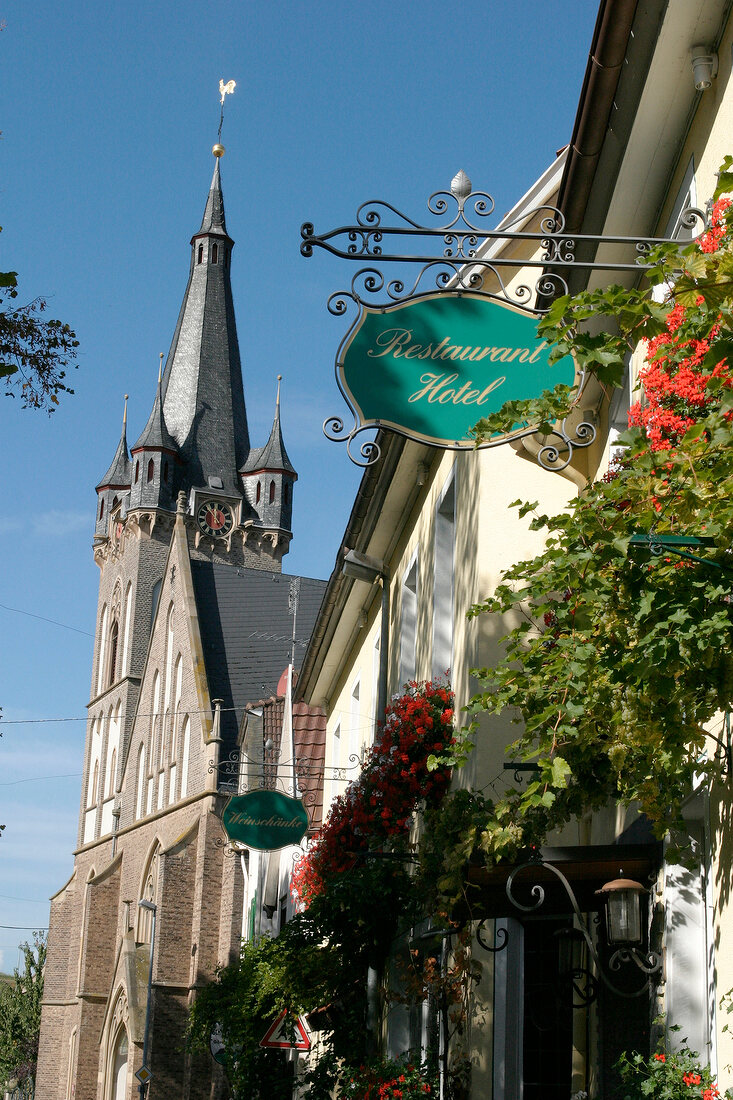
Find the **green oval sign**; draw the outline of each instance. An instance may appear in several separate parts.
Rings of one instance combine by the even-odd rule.
[[[308,817],[303,802],[272,790],[257,790],[241,795],[231,797],[226,805],[222,815],[222,822],[229,838],[259,850],[276,850],[299,843],[307,831]]]
[[[353,332],[347,337],[337,360],[341,381],[362,423],[394,428],[411,437],[440,446],[474,446],[467,433],[479,419],[498,410],[506,401],[534,398],[559,383],[574,385],[576,365],[569,355],[551,366],[548,361],[551,347],[537,338],[537,315],[477,294],[439,292],[378,310],[364,306]]]

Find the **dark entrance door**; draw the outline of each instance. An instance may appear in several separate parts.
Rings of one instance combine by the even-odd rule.
[[[570,925],[568,919],[528,920],[524,926],[524,979],[523,1100],[567,1100],[571,1093],[573,1036],[572,986],[559,980],[557,932]]]

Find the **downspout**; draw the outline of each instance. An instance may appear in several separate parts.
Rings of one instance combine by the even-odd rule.
[[[603,0],[599,9],[568,154],[558,196],[558,206],[565,216],[568,232],[578,232],[582,224],[586,206],[607,131],[615,95],[626,54],[638,0]]]
[[[213,747],[213,758],[209,765],[209,772],[207,778],[207,791],[217,792],[218,787],[218,778],[221,746],[222,742],[220,727],[221,717],[221,711],[222,699],[214,699],[212,702],[214,706],[213,726],[211,735],[205,743]]]
[[[386,713],[389,658],[389,618],[390,596],[389,578],[386,569],[381,576],[382,591],[381,606],[379,683],[376,716],[376,722],[384,722]],[[378,1032],[380,1016],[379,991],[379,971],[370,965],[367,972],[367,1040],[370,1054],[377,1055],[379,1046],[379,1037]]]
[[[249,875],[244,851],[240,852],[240,862],[244,881],[242,919],[241,930],[241,940],[243,943],[246,939],[246,935],[250,902],[249,901]]]

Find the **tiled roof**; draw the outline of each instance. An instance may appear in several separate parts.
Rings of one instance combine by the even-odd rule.
[[[192,572],[207,675],[211,697],[222,699],[222,722],[223,754],[235,748],[239,724],[247,704],[274,695],[280,678],[289,661],[293,622],[289,609],[291,582],[298,579],[286,574],[192,560]],[[296,624],[295,666],[300,666],[326,585],[324,581],[300,577],[300,591]]]
[[[284,445],[281,428],[279,403],[278,403],[272,429],[268,440],[264,447],[252,450],[241,472],[246,474],[262,470],[284,471],[297,476],[295,469],[290,460]]]
[[[129,488],[131,484],[131,462],[128,454],[125,425],[123,422],[122,434],[113,460],[109,468],[96,487],[97,492],[105,487],[124,488]]]
[[[295,703],[293,707],[293,729],[297,766],[298,786],[309,817],[309,832],[320,831],[323,817],[326,728],[326,714],[322,708],[309,706],[304,703]],[[277,773],[285,771],[292,762],[292,753],[289,745],[282,746],[282,729],[284,713],[284,697],[273,696],[267,699],[253,701],[252,705],[262,708],[262,732],[263,746],[270,738],[273,744],[269,754],[265,753],[265,760],[279,760],[279,765],[266,765],[265,778],[267,785],[275,786]],[[271,780],[267,784],[268,772]]]
[[[193,251],[188,282],[162,380],[162,393],[165,422],[186,463],[185,487],[206,487],[214,477],[221,479],[224,490],[234,495],[240,492],[237,472],[245,462],[249,453],[249,441],[240,358],[231,288],[229,256],[232,242],[226,233],[218,160],[201,227],[192,240]],[[219,253],[217,261],[197,262],[201,234],[215,237]]]
[[[176,442],[170,434],[167,428],[163,412],[161,396],[161,386],[159,381],[153,406],[145,428],[132,449],[133,453],[138,450],[145,449],[162,449],[177,453],[178,449]]]
[[[217,158],[210,188],[199,234],[215,234],[228,235],[226,229],[223,196],[221,185],[219,159]]]

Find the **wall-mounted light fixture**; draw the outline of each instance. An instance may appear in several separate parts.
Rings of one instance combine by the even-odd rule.
[[[525,913],[534,913],[544,904],[546,890],[539,884],[532,885],[531,892],[532,902],[525,904],[519,900],[513,890],[515,879],[525,871],[543,869],[557,878],[565,891],[575,918],[574,927],[563,932],[558,943],[558,965],[560,977],[573,983],[574,1007],[590,1004],[597,994],[596,977],[612,992],[620,997],[633,999],[649,991],[652,976],[661,969],[661,960],[655,952],[643,948],[642,908],[641,897],[648,892],[639,882],[621,877],[624,872],[595,892],[604,900],[606,911],[606,937],[609,947],[616,948],[608,961],[608,970],[619,971],[622,964],[633,963],[646,977],[643,985],[631,992],[617,987],[604,971],[594,942],[569,881],[555,865],[540,858],[533,858],[514,868],[506,882],[506,895],[512,906]],[[490,918],[486,918],[479,926],[476,933],[479,943],[493,953],[507,947],[508,935],[506,929],[498,928],[495,946],[487,941],[484,926]],[[579,951],[583,940],[593,964],[593,972],[584,962]]]
[[[702,45],[696,45],[691,48],[691,58],[694,86],[697,91],[703,92],[709,89],[718,72],[718,55]]]

